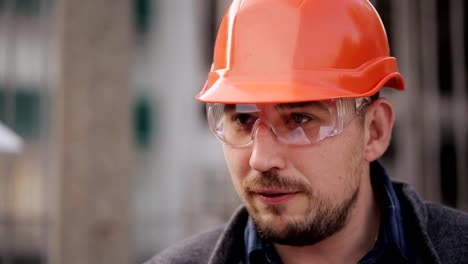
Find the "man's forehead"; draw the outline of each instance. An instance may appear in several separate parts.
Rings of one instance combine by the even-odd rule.
[[[316,107],[325,108],[328,103],[323,101],[308,101],[306,102],[293,102],[287,103],[265,104],[226,104],[225,106],[225,110],[234,110],[238,112],[248,112],[259,111],[263,109],[271,107],[276,108],[281,108],[292,109],[299,108]]]
[[[291,109],[296,108],[317,107],[323,107],[327,105],[328,105],[329,102],[321,101],[308,101],[306,102],[301,102],[287,103],[283,103],[277,105],[280,106],[278,107]]]

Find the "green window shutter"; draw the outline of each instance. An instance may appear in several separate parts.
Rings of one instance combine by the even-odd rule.
[[[142,97],[137,99],[134,105],[133,114],[133,122],[134,140],[138,147],[143,148],[147,148],[151,143],[151,139],[153,131],[153,122],[152,124],[153,114],[152,107],[149,101],[146,98]]]
[[[143,33],[141,34],[148,32],[151,25],[151,20],[152,10],[151,1],[149,0],[134,0],[133,2],[134,20],[135,30],[139,33]]]
[[[15,13],[23,15],[36,15],[39,13],[40,5],[40,0],[14,0],[14,7]]]
[[[6,103],[4,87],[0,83],[0,121],[6,123]]]
[[[40,121],[40,97],[38,92],[30,89],[16,89],[15,96],[15,113],[14,117],[15,129],[20,135],[26,138],[30,138],[35,137],[39,135]]]

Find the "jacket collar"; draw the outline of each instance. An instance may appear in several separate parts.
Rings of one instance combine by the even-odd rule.
[[[244,240],[243,235],[244,231],[248,218],[248,213],[244,206],[240,206],[235,212],[231,218],[226,225],[225,229],[218,240],[211,255],[209,259],[208,264],[222,264],[241,263],[244,255]]]
[[[402,205],[403,213],[405,218],[409,218],[412,222],[413,227],[411,230],[413,236],[420,237],[423,243],[420,243],[421,248],[429,258],[431,263],[441,263],[440,259],[431,240],[427,231],[428,225],[428,215],[427,208],[424,202],[411,186],[405,183],[397,181],[393,182],[394,189]]]

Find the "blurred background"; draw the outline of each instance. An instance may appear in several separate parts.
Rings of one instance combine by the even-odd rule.
[[[219,22],[228,4],[229,0],[0,0],[0,263],[140,263],[169,245],[187,236],[225,221],[240,202],[232,188],[220,145],[209,132],[205,123],[204,106],[194,100],[194,96],[203,86],[211,61],[213,44]],[[393,177],[411,183],[424,198],[468,211],[468,50],[468,2],[461,0],[373,0],[374,5],[380,13],[390,39],[392,55],[398,57],[400,70],[406,78],[407,89],[403,94],[391,90],[383,94],[395,103],[397,119],[391,147],[382,159]]]

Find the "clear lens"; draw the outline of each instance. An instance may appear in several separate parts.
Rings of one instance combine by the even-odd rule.
[[[303,145],[312,144],[330,136],[340,134],[345,126],[353,117],[356,110],[362,103],[357,104],[356,100],[352,99],[340,99],[331,101],[306,102],[298,103],[276,104],[208,104],[207,108],[208,120],[210,128],[217,138],[226,144],[236,147],[241,147],[249,145],[255,138],[257,128],[261,125],[264,125],[270,129],[278,141],[285,144],[294,145]]]

